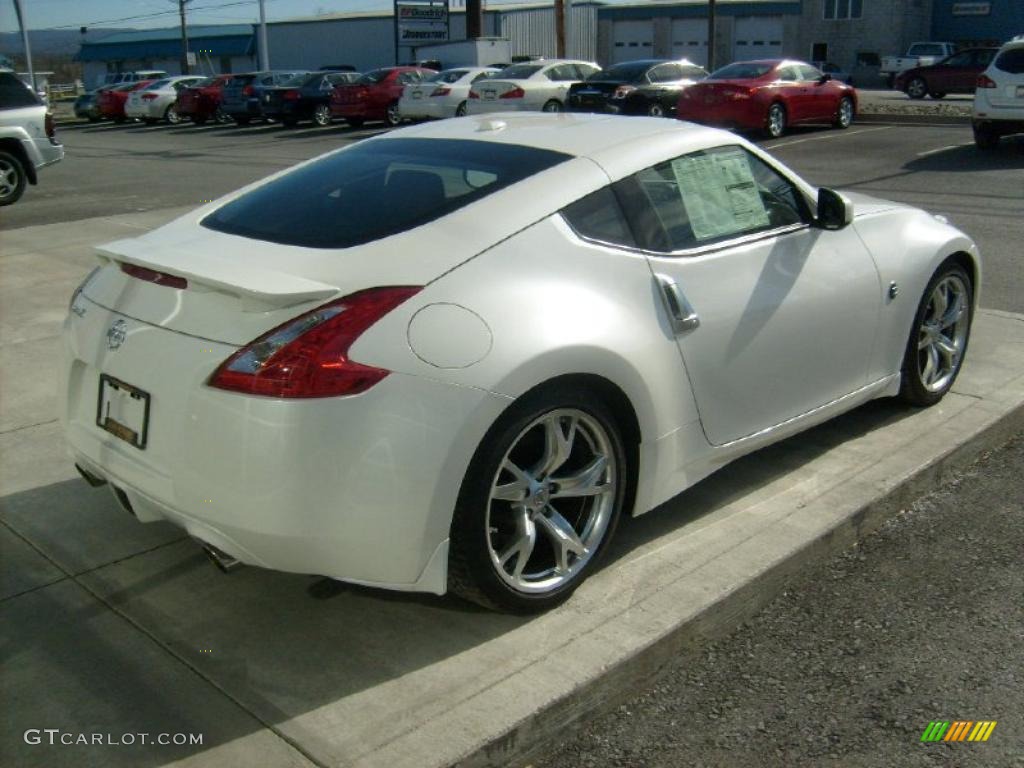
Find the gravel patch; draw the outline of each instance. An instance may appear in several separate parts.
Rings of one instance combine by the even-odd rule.
[[[588,724],[532,766],[536,768],[582,767],[771,766],[942,766],[998,768],[1024,765],[1024,434],[982,458],[950,483],[922,498],[850,550],[797,576],[774,602],[731,636],[679,657],[659,674],[650,689]],[[919,739],[930,720],[998,720],[989,742],[923,744]]]

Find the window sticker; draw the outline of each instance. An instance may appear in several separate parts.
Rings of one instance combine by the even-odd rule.
[[[745,152],[740,147],[722,152],[684,156],[670,162],[695,238],[702,241],[762,228],[769,224],[769,217],[762,200]]]

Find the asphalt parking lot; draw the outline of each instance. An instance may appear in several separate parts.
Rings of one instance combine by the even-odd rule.
[[[0,765],[65,766],[442,766],[473,754],[473,765],[507,765],[526,729],[494,734],[495,721],[528,722],[535,711],[541,732],[570,718],[557,711],[588,671],[613,668],[617,649],[652,640],[666,600],[713,598],[729,592],[733,571],[751,562],[773,563],[787,543],[813,529],[837,548],[860,537],[864,515],[836,534],[826,525],[858,491],[879,489],[903,509],[899,479],[918,471],[944,476],[945,448],[965,430],[990,430],[1002,407],[1020,416],[1024,393],[1021,318],[1001,312],[982,312],[964,374],[942,406],[918,412],[880,401],[742,460],[641,519],[625,524],[611,559],[564,609],[530,619],[486,613],[453,599],[388,593],[249,567],[226,577],[216,572],[192,541],[167,524],[139,525],[116,507],[107,488],[89,488],[77,477],[63,452],[50,383],[68,292],[89,267],[89,245],[144,231],[207,199],[376,130],[184,127],[92,126],[62,129],[69,156],[17,205],[0,213],[0,454],[0,652],[4,661],[0,695],[8,705],[0,722]],[[822,571],[836,589],[800,587],[809,635],[834,606],[863,619],[871,642],[885,646],[888,607],[954,584],[974,608],[952,622],[931,621],[923,607],[899,627],[906,663],[970,667],[978,646],[1012,673],[1020,645],[1019,611],[991,617],[1020,590],[1016,572],[1024,459],[1018,443],[972,473],[995,482],[956,483],[910,515],[927,523],[878,546],[880,573],[874,580],[839,582],[870,568],[841,560]],[[1024,242],[1024,142],[1007,142],[992,156],[974,151],[968,126],[864,125],[842,132],[807,128],[765,145],[811,181],[902,200],[944,213],[979,240],[986,259],[985,308],[1022,312],[1019,242]],[[835,698],[832,711],[842,716],[842,701],[829,685],[803,691],[806,658],[828,684],[828,653],[785,628],[786,606],[768,609],[774,642],[759,659],[780,669],[774,678],[698,672],[691,684],[716,687],[715,697],[691,699],[718,709],[714,719],[679,701],[692,681],[670,674],[646,716],[702,731],[701,754],[653,729],[637,731],[648,742],[665,739],[665,749],[624,741],[583,737],[552,754],[545,766],[592,765],[757,764],[763,731],[733,704],[782,682],[793,693]],[[866,724],[877,714],[885,739],[913,739],[918,717],[991,717],[1020,743],[1019,685],[1005,676],[985,679],[999,695],[956,675],[932,698],[890,696],[899,666],[866,661],[884,689],[884,707],[870,708],[871,689],[859,690]],[[866,730],[857,741],[846,724],[823,733],[809,724],[786,742],[777,764],[897,765]],[[993,555],[969,522],[958,521],[958,559],[943,557],[943,523],[987,504]],[[105,734],[119,744],[56,746],[25,740],[27,728],[74,734]],[[901,564],[917,575],[912,588],[885,564],[903,540],[922,547],[921,557]],[[125,743],[124,734],[202,734],[199,744]],[[750,653],[751,631],[742,629],[735,646],[715,645],[709,654]],[[958,765],[956,754],[939,746],[924,764]],[[859,747],[858,756],[834,747],[832,731]],[[1013,765],[1014,752],[1001,747],[991,765]],[[610,615],[631,621],[612,632],[602,620]],[[719,629],[746,612],[732,603]],[[546,731],[553,741],[567,742],[573,730]],[[859,669],[851,666],[841,679],[856,688]],[[488,750],[473,752],[481,734],[491,734]],[[772,651],[797,654],[782,665]],[[848,628],[834,622],[845,649]],[[745,753],[727,749],[746,738]]]

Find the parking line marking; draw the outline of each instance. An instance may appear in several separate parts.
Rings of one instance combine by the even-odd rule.
[[[950,145],[917,153],[917,157],[922,157],[960,147],[970,145],[967,143],[960,143],[962,144]]]
[[[766,145],[768,148],[773,149],[811,141],[816,141],[855,135],[882,130],[887,130],[893,126],[882,126],[880,127],[868,128],[852,131],[846,131],[831,133],[826,135],[803,138],[784,142],[776,144]]]

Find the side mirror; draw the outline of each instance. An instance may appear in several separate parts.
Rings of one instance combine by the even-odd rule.
[[[852,202],[842,194],[834,190],[822,187],[818,192],[816,223],[823,228],[835,230],[840,229],[852,223],[854,214]]]
[[[818,80],[818,84],[823,84],[831,80],[832,80],[832,75],[828,73],[823,73]]]

